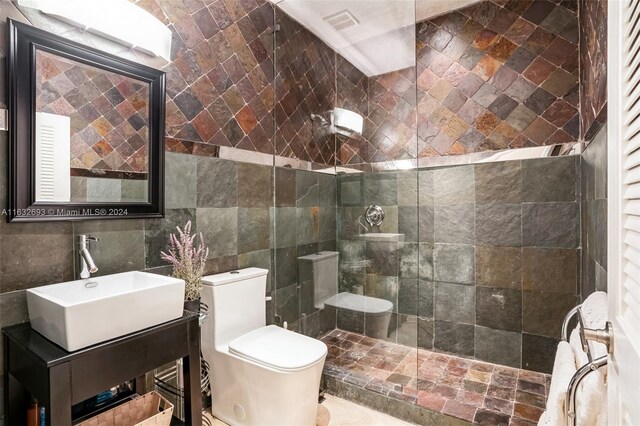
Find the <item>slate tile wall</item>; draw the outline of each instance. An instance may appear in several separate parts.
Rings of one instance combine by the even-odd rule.
[[[607,120],[607,0],[580,0],[579,5],[580,37],[580,84],[582,88],[580,99],[581,123],[581,139],[587,143],[591,141]]]
[[[365,294],[386,298],[394,303],[394,319],[385,338],[392,341],[445,351],[506,365],[541,371],[550,372],[560,331],[561,321],[567,311],[580,301],[580,229],[579,196],[580,156],[571,156],[397,172],[338,176],[338,246],[341,253],[340,290],[357,292],[362,285]],[[405,235],[405,243],[394,251],[360,241],[361,227],[356,222],[370,203],[382,205],[388,215],[381,227],[372,232],[397,232]],[[384,278],[385,292],[373,294],[372,278]],[[405,323],[417,323],[417,330],[403,327]]]
[[[582,155],[581,170],[581,181],[582,196],[581,203],[582,225],[582,255],[581,292],[583,299],[596,290],[601,291],[607,291],[607,182],[607,128],[605,124],[591,141]]]
[[[583,73],[579,77],[578,62],[602,59],[602,54],[595,49],[602,44],[603,32],[583,32],[580,38],[578,27],[578,0],[555,2],[543,0],[493,1],[489,0],[416,24],[416,67],[378,76],[359,86],[367,93],[368,105],[363,138],[340,138],[337,157],[344,165],[415,158],[464,154],[473,152],[578,141],[580,132],[579,109],[579,81],[592,86],[589,97],[596,96],[602,91],[605,73],[594,65],[593,75]],[[595,6],[597,2],[585,1],[591,11],[589,25],[601,19],[603,5]],[[590,56],[579,52],[580,42],[593,46]],[[594,102],[594,108],[600,110],[603,102]],[[587,20],[582,14],[579,21],[586,24]],[[419,139],[414,139],[416,126]]]

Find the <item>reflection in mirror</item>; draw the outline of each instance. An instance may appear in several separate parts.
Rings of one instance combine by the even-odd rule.
[[[35,93],[36,201],[61,203],[148,202],[149,146],[149,110],[150,88],[148,83],[124,75],[118,74],[37,49],[35,59]]]

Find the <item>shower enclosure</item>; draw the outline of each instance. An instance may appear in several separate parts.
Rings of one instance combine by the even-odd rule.
[[[579,179],[580,159],[575,150],[578,137],[578,39],[577,12],[574,2],[469,1],[449,2],[372,0],[283,0],[274,4],[274,128],[273,301],[274,321],[323,340],[331,347],[326,376],[413,404],[420,392],[438,387],[447,399],[466,392],[482,396],[494,382],[515,383],[523,369],[549,373],[563,315],[579,302],[580,240]],[[454,416],[474,420],[475,409]],[[514,393],[502,397],[513,411]]]

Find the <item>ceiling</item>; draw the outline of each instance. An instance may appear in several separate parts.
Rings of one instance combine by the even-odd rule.
[[[279,8],[308,29],[369,77],[394,71],[415,65],[415,34],[414,23],[466,6],[480,0],[412,0],[272,0]]]

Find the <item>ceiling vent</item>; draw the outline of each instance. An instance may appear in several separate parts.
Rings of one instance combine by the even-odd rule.
[[[333,26],[336,30],[340,31],[349,27],[354,26],[359,24],[359,22],[352,13],[347,10],[341,11],[323,18],[324,21]]]

